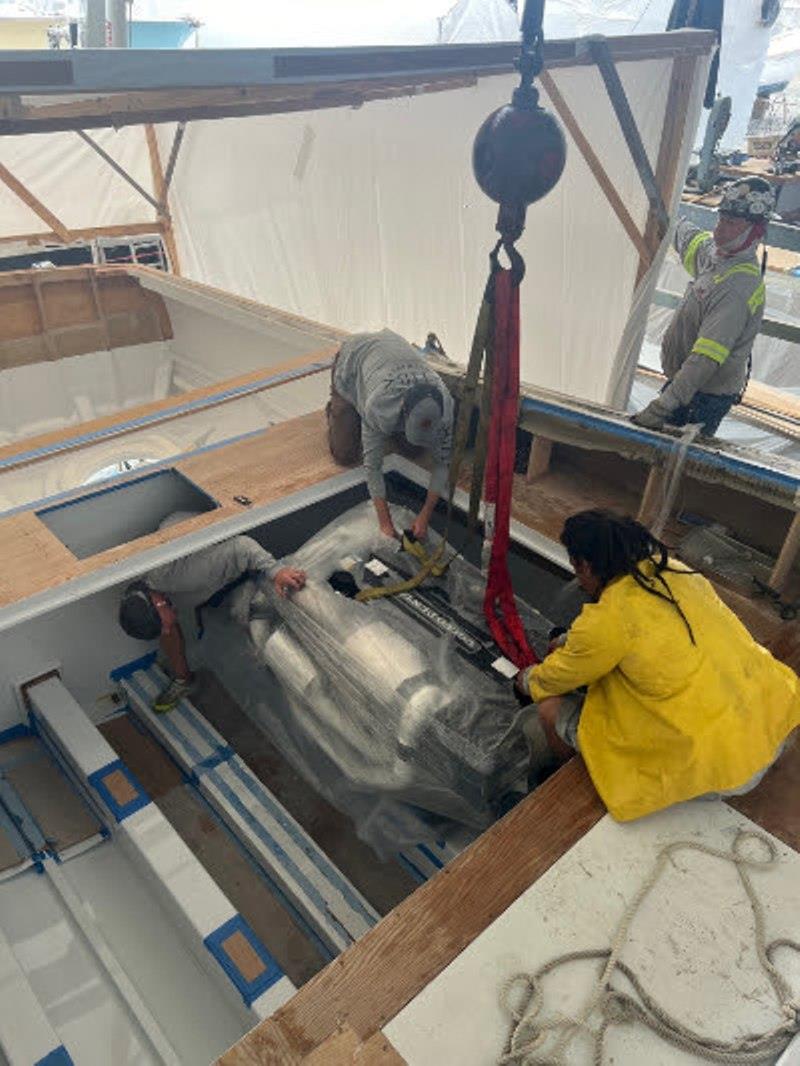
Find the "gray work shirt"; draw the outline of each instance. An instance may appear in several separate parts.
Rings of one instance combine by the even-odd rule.
[[[410,388],[419,384],[428,384],[438,389],[442,398],[442,421],[431,455],[433,465],[429,485],[430,489],[441,495],[446,491],[451,448],[454,404],[451,394],[440,378],[427,364],[424,357],[401,336],[387,329],[374,333],[356,334],[342,344],[334,372],[333,383],[338,393],[355,407],[362,419],[362,449],[369,493],[372,498],[386,498],[386,488],[382,469],[385,450],[392,436],[402,431],[402,408],[404,397]]]
[[[200,605],[221,589],[246,573],[263,573],[271,579],[280,567],[275,558],[252,538],[244,535],[238,535],[153,569],[146,576],[146,582],[152,589],[169,594],[177,606],[186,608]],[[160,530],[196,516],[190,512],[173,512],[158,525]]]
[[[718,256],[711,232],[702,231],[686,220],[680,220],[676,229],[675,247],[692,279],[662,341],[661,364],[670,383],[658,399],[669,412],[688,404],[697,392],[738,397],[746,385],[752,348],[762,321],[765,298],[764,281],[752,247],[738,256],[727,258]]]

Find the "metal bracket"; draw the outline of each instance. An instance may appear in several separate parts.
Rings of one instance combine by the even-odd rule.
[[[660,236],[665,233],[669,225],[669,217],[623,86],[610,52],[607,40],[600,36],[586,38],[586,47],[599,70],[625,139],[648,198],[650,205],[661,231]]]

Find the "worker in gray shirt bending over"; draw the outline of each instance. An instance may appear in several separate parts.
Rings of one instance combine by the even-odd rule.
[[[164,564],[150,571],[144,581],[136,581],[126,588],[120,604],[119,621],[123,630],[134,639],[151,641],[158,639],[172,675],[170,682],[151,705],[156,713],[168,713],[193,690],[194,678],[187,661],[183,632],[177,618],[175,606],[194,608],[199,628],[202,633],[202,609],[207,606],[218,606],[248,579],[258,580],[263,576],[272,581],[277,592],[284,596],[304,586],[306,575],[302,570],[280,565],[271,554],[251,537],[240,535]],[[160,522],[160,530],[195,516],[188,512],[174,512]]]
[[[411,529],[418,539],[424,538],[437,501],[446,489],[452,440],[453,400],[447,388],[416,348],[396,333],[385,329],[379,332],[355,335],[343,343],[334,363],[330,400],[327,406],[329,445],[334,459],[342,465],[351,466],[363,461],[366,472],[367,487],[374,504],[381,530],[386,535],[397,537],[386,497],[386,487],[382,469],[384,454],[392,439],[430,452],[433,465],[426,499]]]
[[[769,182],[757,177],[735,181],[726,187],[719,206],[719,217],[713,233],[700,230],[684,219],[678,222],[674,245],[692,279],[662,341],[661,363],[668,382],[659,396],[631,420],[645,428],[660,429],[666,424],[680,426],[700,423],[702,435],[713,436],[732,406],[741,400],[749,376],[752,348],[761,325],[765,299],[765,288],[761,269],[756,259],[756,247],[765,237],[767,224],[776,202]]]

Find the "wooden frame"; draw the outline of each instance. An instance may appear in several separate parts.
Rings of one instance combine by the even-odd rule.
[[[173,226],[172,217],[168,204],[168,193],[155,130],[152,124],[147,124],[144,129],[150,162],[154,193],[164,211],[161,227],[161,231],[167,251],[173,274],[181,276],[180,261]]]
[[[366,1044],[479,935],[601,819],[605,810],[579,757],[575,758],[487,831],[445,869],[399,905],[372,930],[306,985],[277,1013],[251,1031],[218,1061],[221,1066],[253,1066],[264,1063],[286,1066],[302,1063],[346,1025]],[[351,1060],[331,1058],[331,1064]]]
[[[125,69],[110,82],[107,66],[94,70],[92,57],[77,52],[69,57],[73,67],[70,92],[89,94],[84,99],[38,105],[20,102],[35,88],[15,85],[13,95],[0,96],[0,135],[59,130],[82,129],[276,113],[334,107],[359,106],[371,100],[447,90],[473,84],[479,77],[514,72],[519,50],[517,42],[498,44],[346,49],[284,50],[244,50],[245,69],[264,71],[249,82],[243,81],[236,51],[230,54],[227,85],[219,83],[222,60],[210,54],[199,56],[177,54],[154,75],[152,64],[140,72],[136,55],[125,56]],[[683,54],[706,55],[715,43],[714,33],[699,31],[668,33],[609,38],[611,59],[618,62],[663,58]],[[547,68],[587,65],[592,60],[580,42],[574,40],[546,41],[544,58]]]
[[[18,198],[47,224],[55,235],[64,243],[70,243],[72,239],[70,232],[58,218],[17,178],[11,172],[7,167],[0,163],[0,179]]]

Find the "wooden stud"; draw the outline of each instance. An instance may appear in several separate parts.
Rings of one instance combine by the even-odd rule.
[[[15,177],[7,167],[0,163],[0,180],[24,203],[48,225],[62,243],[67,244],[71,242],[72,238],[70,232],[66,227],[21,181]]]
[[[793,517],[775,565],[769,579],[770,587],[779,592],[783,592],[795,563],[800,545],[800,512],[793,515]]]
[[[171,213],[168,204],[168,192],[157,140],[156,132],[152,124],[145,124],[145,134],[150,161],[153,186],[156,198],[162,206],[164,212],[162,234],[173,274],[180,276],[181,272],[178,252]]]
[[[540,73],[540,80],[554,108],[571,135],[576,145],[607,199],[612,209],[642,257],[647,259],[651,254],[648,246],[601,163],[581,129],[572,112],[547,69]]]
[[[526,476],[526,482],[530,484],[547,473],[550,463],[553,445],[553,441],[547,438],[536,435],[532,440]]]
[[[126,237],[144,235],[160,236],[163,227],[161,221],[125,224],[110,226],[69,230],[69,243],[79,240],[92,240],[99,237]],[[58,234],[53,231],[0,236],[0,244],[13,244],[36,245],[57,243],[62,240]]]

